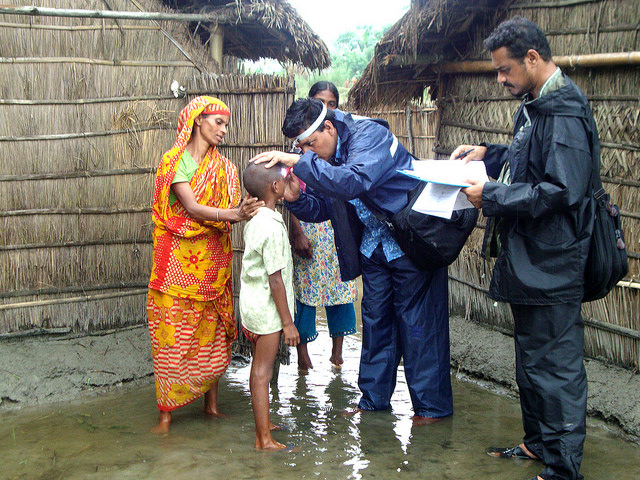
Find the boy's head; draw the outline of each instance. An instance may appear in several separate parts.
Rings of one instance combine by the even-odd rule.
[[[272,199],[277,200],[283,197],[284,191],[284,179],[286,175],[286,167],[279,162],[270,168],[265,167],[266,163],[257,164],[250,162],[243,172],[243,183],[245,188],[250,195],[261,200],[267,201]]]

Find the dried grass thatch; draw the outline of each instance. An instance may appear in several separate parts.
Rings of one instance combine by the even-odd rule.
[[[489,55],[484,50],[482,42],[500,20],[518,14],[529,18],[541,26],[547,34],[554,55],[595,54],[640,51],[640,36],[638,32],[638,3],[625,0],[553,0],[549,1],[517,0],[480,0],[473,2],[462,0],[421,0],[412,3],[411,9],[387,33],[377,46],[375,55],[350,93],[350,101],[359,109],[367,109],[383,103],[402,104],[411,99],[420,98],[425,88],[430,87],[433,98],[437,98],[442,64],[472,60],[489,60]]]
[[[261,58],[273,58],[283,62],[293,62],[314,70],[320,70],[330,67],[330,54],[323,41],[311,29],[288,2],[281,0],[236,0],[234,5],[233,0],[162,0],[164,4],[185,12],[214,12],[225,13],[237,17],[238,21],[233,25],[224,25],[224,49],[227,54],[240,58],[254,60]],[[204,41],[208,41],[209,30],[200,28],[200,32]]]
[[[494,74],[482,69],[469,71],[440,68],[441,64],[471,60],[488,60],[482,42],[499,21],[508,16],[519,14],[535,21],[547,34],[555,55],[599,54],[639,51],[638,3],[621,0],[583,0],[476,2],[423,0],[413,2],[412,9],[388,33],[378,46],[376,56],[367,68],[367,72],[353,88],[349,97],[361,110],[370,111],[379,103],[392,104],[386,109],[397,110],[408,100],[421,97],[428,86],[437,105],[438,119],[434,152],[444,159],[458,144],[510,143],[513,115],[519,103],[496,84]],[[640,67],[632,64],[602,67],[563,68],[586,94],[589,99],[599,131],[602,148],[602,181],[606,189],[620,206],[630,265],[629,277],[604,299],[582,306],[586,327],[585,346],[587,354],[632,368],[640,366],[640,100],[637,87],[640,82]],[[484,261],[480,256],[484,222],[482,218],[456,263],[450,269],[450,300],[453,309],[465,314],[467,318],[506,332],[513,328],[509,308],[486,297],[493,266],[493,261]],[[476,6],[485,12],[474,11]]]

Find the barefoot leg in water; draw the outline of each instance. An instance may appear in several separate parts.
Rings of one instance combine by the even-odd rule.
[[[172,419],[171,413],[164,411],[160,411],[158,419],[158,424],[150,430],[152,433],[159,434],[168,433]]]
[[[297,348],[298,360],[298,369],[305,371],[312,369],[313,367],[308,351],[307,347],[307,343],[299,343],[296,348]]]
[[[330,362],[337,368],[340,368],[343,363],[342,350],[344,337],[340,336],[341,337],[336,337],[332,338],[332,353],[330,358]]]
[[[204,410],[206,414],[216,417],[224,417],[224,415],[220,413],[218,406],[218,391],[219,383],[216,379],[216,381],[208,391],[204,395],[205,406]]]
[[[269,450],[273,451],[284,450],[287,446],[275,441],[270,433],[274,425],[269,418],[269,386],[272,376],[274,363],[280,343],[281,331],[274,333],[259,336],[255,345],[250,374],[250,388],[256,429],[255,450]]]

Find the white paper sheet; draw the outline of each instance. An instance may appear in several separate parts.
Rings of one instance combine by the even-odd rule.
[[[489,181],[484,163],[480,161],[471,161],[467,163],[463,160],[418,160],[413,162],[413,170],[400,170],[400,172],[418,179],[428,182],[460,187],[467,187],[470,185],[465,180],[472,180]]]
[[[456,187],[429,182],[425,187],[421,194],[416,200],[412,209],[419,212],[450,219],[458,196],[460,192],[460,187]]]
[[[462,160],[420,160],[413,163],[414,170],[401,170],[403,174],[428,182],[423,191],[416,201],[412,209],[416,211],[444,218],[451,218],[453,211],[473,207],[461,189],[470,186],[465,180],[489,181],[484,163],[479,161],[473,161],[466,163]]]

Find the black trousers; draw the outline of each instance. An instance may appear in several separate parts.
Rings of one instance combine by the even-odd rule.
[[[583,479],[579,472],[586,432],[587,379],[583,361],[584,326],[580,312],[580,302],[570,304],[552,305],[511,305],[515,323],[516,378],[519,388],[526,447],[542,460],[546,467],[540,475],[546,480],[566,479],[571,480]]]

